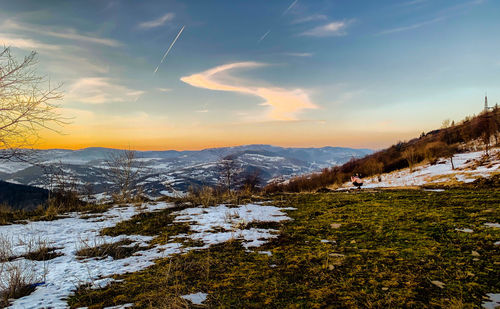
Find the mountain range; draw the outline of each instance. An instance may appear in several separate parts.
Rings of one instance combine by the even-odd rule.
[[[218,163],[224,158],[231,157],[240,171],[258,173],[264,185],[276,178],[287,179],[297,175],[319,171],[324,168],[342,164],[353,158],[362,157],[373,152],[369,149],[358,149],[338,147],[306,148],[286,148],[268,145],[245,145],[233,147],[213,148],[196,151],[136,151],[136,157],[143,169],[139,183],[149,195],[171,194],[178,192],[185,192],[189,186],[214,185],[220,182],[220,169]],[[113,156],[119,155],[123,150],[93,147],[77,150],[52,149],[46,150],[36,150],[31,158],[30,163],[10,161],[0,162],[0,179],[9,182],[46,188],[50,187],[53,176],[54,166],[64,173],[64,177],[79,185],[86,185],[94,193],[100,193],[108,191],[111,185],[108,165],[105,163]]]

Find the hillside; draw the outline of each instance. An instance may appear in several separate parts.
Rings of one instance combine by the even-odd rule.
[[[413,168],[417,165],[425,163],[433,165],[448,158],[451,168],[455,169],[453,159],[455,155],[482,150],[484,154],[493,156],[494,161],[497,154],[496,150],[492,152],[490,148],[499,146],[500,118],[500,109],[496,107],[490,111],[484,111],[475,117],[468,117],[458,124],[452,124],[443,128],[424,133],[419,137],[406,142],[400,142],[388,148],[360,158],[351,160],[342,165],[323,169],[322,173],[317,173],[296,177],[288,181],[271,183],[265,188],[266,192],[289,192],[312,191],[323,187],[340,186],[348,181],[352,175],[358,174],[362,177],[367,177],[389,173],[408,167],[413,173]]]
[[[17,210],[18,209],[31,210],[35,209],[38,205],[45,205],[48,199],[49,194],[48,190],[24,185],[8,183],[0,180],[0,205],[7,205],[12,208]]]

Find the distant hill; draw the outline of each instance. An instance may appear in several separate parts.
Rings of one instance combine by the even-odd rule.
[[[354,158],[341,165],[328,168],[319,173],[308,174],[292,178],[290,181],[271,183],[264,189],[268,192],[291,192],[310,191],[336,184],[341,184],[347,182],[353,174],[359,174],[363,177],[386,173],[414,165],[426,161],[432,164],[439,158],[446,157],[450,158],[457,153],[468,150],[476,150],[480,146],[486,153],[492,145],[499,145],[500,129],[500,109],[496,107],[489,111],[484,111],[477,116],[469,117],[457,124],[452,123],[446,127],[421,134],[421,136],[406,142],[400,142],[386,149],[373,153],[361,158]]]
[[[24,185],[11,183],[0,181],[0,204],[9,206],[14,209],[18,209],[31,210],[35,209],[38,205],[42,205],[46,203],[48,199],[49,194],[48,190],[31,186]]]
[[[220,171],[217,164],[221,159],[229,156],[233,158],[238,168],[249,173],[258,173],[264,185],[276,178],[287,179],[295,176],[320,170],[326,167],[342,164],[354,158],[359,158],[371,153],[371,149],[358,149],[338,147],[306,148],[287,148],[268,145],[244,145],[233,147],[213,148],[196,151],[138,151],[137,156],[144,166],[144,170],[139,185],[150,195],[170,194],[174,192],[186,191],[189,186],[215,185],[219,183]],[[60,171],[64,171],[66,178],[81,186],[91,187],[92,193],[100,193],[108,190],[110,185],[106,160],[122,151],[117,149],[93,147],[79,150],[63,150],[59,149],[41,150],[36,151],[32,160],[45,167],[58,166]],[[48,187],[52,175],[50,169],[46,169],[23,162],[0,162],[0,179],[13,182],[40,187]]]

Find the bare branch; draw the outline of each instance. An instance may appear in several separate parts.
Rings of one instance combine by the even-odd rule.
[[[32,52],[19,63],[13,55],[8,47],[4,47],[0,54],[0,160],[20,159],[30,153],[27,149],[32,148],[38,139],[38,133],[42,128],[58,132],[55,127],[65,125],[67,121],[56,111],[59,106],[55,103],[63,98],[60,90],[61,84],[54,88],[45,85],[46,81],[44,77],[37,75],[35,70],[37,62],[36,52]]]

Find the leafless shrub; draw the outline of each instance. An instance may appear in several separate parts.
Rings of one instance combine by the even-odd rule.
[[[0,237],[0,244],[0,306],[7,306],[9,303],[9,299],[15,299],[30,294],[35,288],[35,284],[43,282],[48,271],[48,264],[44,262],[42,266],[30,260],[23,258],[31,254],[36,255],[36,257],[47,256],[42,253],[47,251],[48,247],[46,242],[39,239],[31,238],[24,240],[20,240],[19,244],[25,246],[27,250],[27,254],[21,257],[15,257],[13,250],[13,241],[4,237]]]
[[[5,262],[11,259],[13,256],[12,244],[12,240],[3,235],[0,235],[0,263]]]
[[[412,147],[409,147],[402,152],[402,157],[407,161],[411,172],[412,172],[415,165],[418,161],[418,154],[416,149]]]
[[[25,260],[19,260],[12,262],[4,263],[0,265],[0,305],[5,306],[9,305],[9,299],[15,299],[30,294],[35,289],[34,284],[38,282],[42,279],[37,274],[32,263],[30,263]]]

